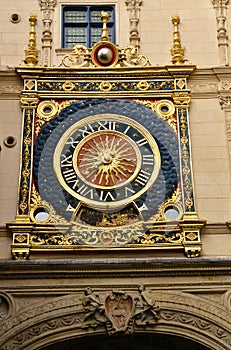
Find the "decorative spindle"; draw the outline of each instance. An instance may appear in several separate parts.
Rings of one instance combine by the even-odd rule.
[[[31,29],[30,27],[29,42],[27,49],[25,49],[25,53],[26,57],[25,56],[24,62],[29,66],[33,67],[37,65],[38,63],[38,57],[39,51],[36,46],[36,36],[35,25],[37,21],[37,17],[35,14],[31,13],[29,18]]]
[[[180,18],[178,14],[174,15],[176,16],[172,16],[172,22],[174,26],[173,41],[173,46],[171,50],[170,51],[172,55],[172,60],[170,61],[174,64],[182,64],[187,60],[184,58],[185,48],[181,46],[181,42],[179,28]]]
[[[101,13],[101,19],[103,23],[102,33],[101,38],[102,41],[108,41],[108,32],[107,23],[109,18],[109,14],[107,12],[103,11]]]

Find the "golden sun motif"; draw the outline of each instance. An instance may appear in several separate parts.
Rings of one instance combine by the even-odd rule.
[[[119,186],[131,181],[136,175],[140,168],[139,168],[138,163],[140,163],[140,153],[134,142],[124,135],[117,132],[104,131],[106,132],[97,132],[91,135],[81,143],[78,146],[75,153],[75,162],[78,175],[81,179],[90,184],[100,188],[111,188]]]

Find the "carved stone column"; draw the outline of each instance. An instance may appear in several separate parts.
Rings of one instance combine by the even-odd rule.
[[[225,95],[221,94],[219,98],[220,104],[221,104],[221,108],[224,110],[226,123],[226,129],[228,145],[229,154],[230,162],[231,165],[231,95]],[[231,167],[230,165],[230,169],[231,171]]]
[[[57,3],[57,0],[39,0],[39,4],[41,8],[41,10],[43,14],[43,25],[42,46],[42,61],[44,66],[51,66],[51,59],[52,39],[53,41],[52,34],[52,26],[54,9]]]
[[[226,27],[227,5],[229,2],[229,0],[212,0],[212,3],[216,11],[217,29],[217,35],[219,51],[220,59],[220,64],[228,66],[229,64],[229,55],[228,36]]]
[[[139,47],[140,38],[139,29],[139,15],[140,7],[142,4],[142,0],[126,0],[125,2],[128,8],[126,9],[129,11],[130,15],[130,36],[129,41],[130,39],[130,44],[134,46]]]
[[[228,147],[230,164],[230,176],[231,174],[231,81],[230,77],[231,71],[230,67],[226,67],[224,68],[218,67],[220,68],[213,68],[213,70],[218,80],[218,96],[221,107],[221,108],[224,112],[225,119],[226,123],[226,131]]]

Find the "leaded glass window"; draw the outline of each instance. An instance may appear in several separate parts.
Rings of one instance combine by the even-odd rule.
[[[62,35],[62,47],[67,48],[71,48],[77,44],[81,44],[90,47],[96,43],[101,40],[102,28],[101,11],[105,11],[109,13],[109,20],[107,26],[108,27],[109,39],[110,41],[115,43],[115,5],[97,6],[79,6],[64,5],[62,8],[63,30]]]

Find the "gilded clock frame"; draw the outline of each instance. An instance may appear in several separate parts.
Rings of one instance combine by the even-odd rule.
[[[69,251],[94,249],[103,251],[108,249],[115,250],[122,249],[127,250],[168,249],[183,250],[188,257],[198,257],[201,250],[201,243],[200,232],[205,222],[198,219],[195,207],[189,124],[190,91],[187,87],[187,81],[196,66],[184,64],[179,66],[137,67],[103,69],[95,68],[90,69],[80,68],[78,70],[70,68],[18,67],[17,72],[24,81],[24,87],[20,97],[23,114],[23,125],[18,203],[18,208],[15,222],[7,224],[13,235],[12,250],[12,256],[16,259],[27,259],[32,252],[55,251]],[[126,227],[121,226],[121,235],[136,235],[136,243],[132,244],[122,243],[116,246],[97,247],[92,244],[79,245],[74,243],[79,230],[78,225],[72,225],[63,218],[58,217],[50,204],[43,201],[33,184],[32,171],[34,135],[38,134],[44,124],[48,122],[64,108],[77,100],[90,98],[125,99],[131,99],[147,106],[169,124],[178,133],[180,165],[181,187],[172,197],[162,204],[157,215],[151,218],[148,223],[146,233],[141,232],[142,223],[138,222],[131,228],[128,234]],[[50,214],[50,220],[41,223],[35,221],[34,212],[37,207],[46,207]],[[165,214],[165,208],[171,205],[183,211],[176,223],[166,218]],[[111,239],[108,227],[105,227],[105,231],[101,230],[105,240]],[[170,231],[174,234],[170,237],[165,233]],[[112,231],[117,228],[111,227]]]

